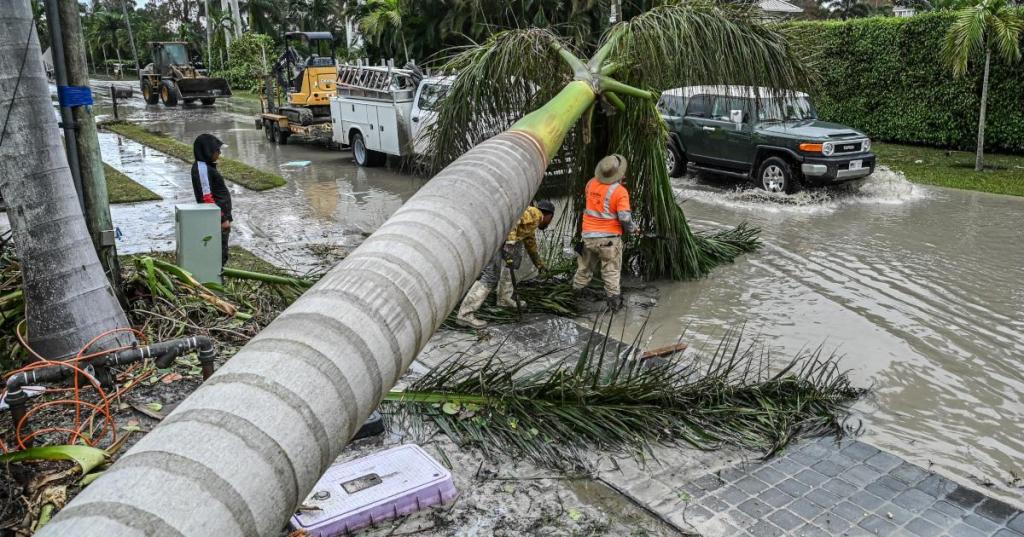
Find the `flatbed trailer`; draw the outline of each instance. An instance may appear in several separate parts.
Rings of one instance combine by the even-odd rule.
[[[268,141],[284,145],[292,135],[298,135],[310,140],[330,146],[334,145],[332,123],[327,121],[304,125],[291,121],[287,116],[270,112],[262,112],[255,119],[256,128],[263,130]]]

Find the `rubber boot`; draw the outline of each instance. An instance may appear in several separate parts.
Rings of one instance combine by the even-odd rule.
[[[503,308],[515,310],[517,309],[517,304],[514,298],[514,288],[510,280],[503,279],[498,283],[497,290],[497,305]],[[520,300],[518,303],[518,308],[523,309],[527,308],[527,302]]]
[[[458,324],[462,326],[477,329],[487,326],[487,322],[477,318],[475,314],[481,307],[491,291],[490,287],[480,281],[476,281],[465,297],[461,305],[457,315]]]

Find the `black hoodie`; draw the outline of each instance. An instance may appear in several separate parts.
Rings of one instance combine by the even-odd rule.
[[[211,134],[201,134],[195,140],[193,146],[195,161],[191,169],[191,177],[196,203],[215,203],[221,210],[221,221],[232,221],[232,207],[230,191],[212,159],[214,154],[225,144]]]

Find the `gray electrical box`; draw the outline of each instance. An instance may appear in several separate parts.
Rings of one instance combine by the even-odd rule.
[[[191,273],[200,283],[221,282],[222,260],[221,254],[220,208],[213,204],[183,204],[175,206],[176,240],[176,263]]]

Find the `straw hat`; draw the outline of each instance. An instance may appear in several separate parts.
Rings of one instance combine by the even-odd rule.
[[[627,161],[622,155],[616,154],[612,154],[600,160],[595,170],[595,176],[602,184],[612,184],[622,180],[625,175],[627,167]]]

